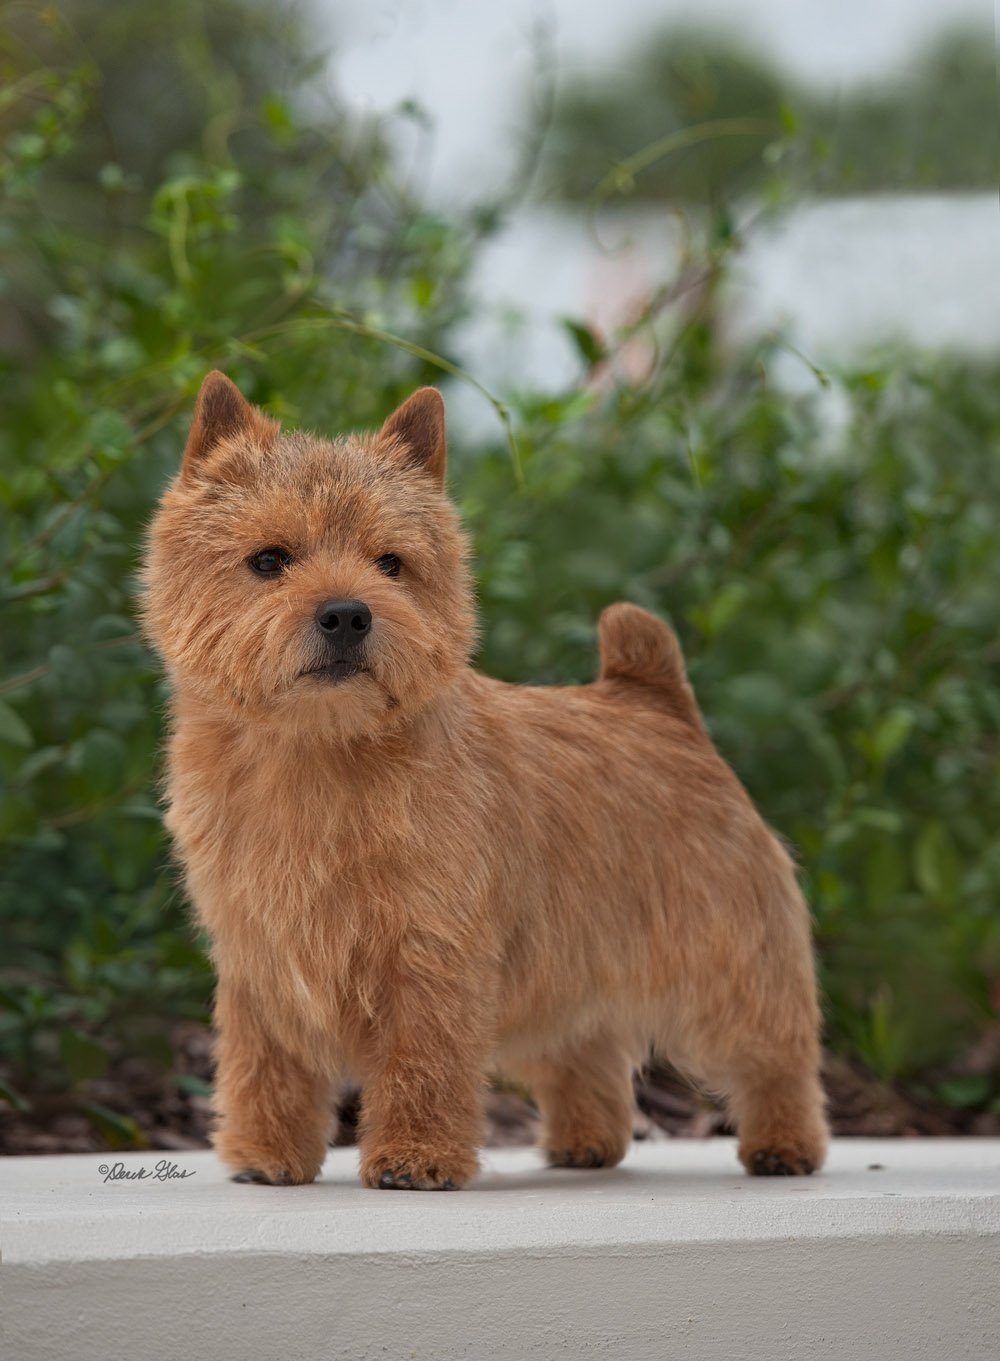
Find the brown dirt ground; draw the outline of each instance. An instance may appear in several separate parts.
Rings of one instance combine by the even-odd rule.
[[[212,1081],[212,1038],[204,1027],[186,1024],[173,1037],[177,1068],[169,1075],[140,1059],[124,1060],[105,1077],[88,1083],[86,1094],[31,1094],[32,1108],[27,1112],[13,1111],[0,1100],[0,1155],[105,1151],[116,1143],[81,1110],[84,1098],[136,1123],[141,1141],[131,1146],[178,1151],[208,1146],[211,1123],[210,1098],[202,1088]],[[867,1073],[861,1066],[828,1054],[824,1074],[833,1131],[839,1135],[872,1136],[1000,1135],[1000,1114],[958,1110],[917,1099]],[[648,1070],[636,1079],[635,1138],[706,1137],[730,1131],[718,1106],[667,1067]],[[513,1146],[533,1143],[538,1133],[538,1114],[524,1093],[495,1087],[486,1096],[488,1146]],[[341,1103],[337,1144],[353,1143],[358,1101],[357,1093],[349,1093]],[[129,1146],[123,1138],[116,1146]]]

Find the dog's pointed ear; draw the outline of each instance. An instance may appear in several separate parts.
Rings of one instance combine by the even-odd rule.
[[[446,441],[444,401],[436,388],[424,387],[418,390],[387,419],[381,430],[381,437],[395,442],[408,465],[421,467],[428,472],[438,485],[444,485],[447,446]]]
[[[235,383],[218,370],[209,373],[203,382],[197,399],[193,421],[184,452],[181,471],[183,475],[189,475],[211,449],[224,440],[242,434],[250,435],[256,442],[268,442],[277,432],[279,426],[246,400]]]

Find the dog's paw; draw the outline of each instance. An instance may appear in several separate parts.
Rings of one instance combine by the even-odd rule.
[[[378,1182],[378,1189],[412,1190],[459,1190],[458,1184],[449,1178],[441,1179],[437,1169],[431,1166],[424,1177],[414,1178],[412,1173],[399,1169],[387,1169],[381,1173]]]
[[[435,1191],[457,1190],[467,1183],[478,1169],[475,1157],[462,1156],[394,1157],[389,1153],[378,1157],[362,1158],[361,1177],[363,1184],[373,1189]]]
[[[231,1180],[237,1183],[279,1186],[291,1186],[311,1183],[321,1171],[323,1150],[301,1151],[290,1145],[284,1148],[269,1147],[262,1142],[244,1138],[237,1138],[227,1131],[218,1131],[214,1141],[217,1154],[231,1171]]]
[[[244,1168],[234,1173],[229,1179],[236,1183],[249,1183],[276,1186],[288,1186],[298,1184],[293,1174],[287,1167],[274,1167],[267,1170],[256,1168]]]
[[[756,1150],[745,1159],[745,1164],[749,1173],[755,1176],[791,1176],[810,1175],[815,1171],[817,1165],[808,1158],[788,1151],[770,1148]]]
[[[288,1186],[309,1184],[315,1180],[318,1170],[291,1167],[272,1163],[266,1163],[262,1166],[240,1167],[231,1175],[230,1180],[236,1183],[276,1186]]]
[[[596,1140],[588,1142],[581,1141],[562,1146],[544,1148],[548,1166],[556,1168],[589,1169],[610,1168],[621,1162],[627,1150],[622,1144],[606,1144]]]

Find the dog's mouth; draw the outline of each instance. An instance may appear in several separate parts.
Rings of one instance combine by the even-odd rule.
[[[332,684],[337,684],[367,670],[359,661],[351,659],[333,659],[315,667],[304,670],[300,673],[301,677],[314,678],[323,683]]]

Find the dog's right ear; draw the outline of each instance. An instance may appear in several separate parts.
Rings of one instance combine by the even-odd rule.
[[[422,387],[411,395],[385,422],[380,433],[381,437],[392,442],[401,451],[406,464],[424,469],[440,487],[444,483],[446,459],[445,409],[442,397],[434,387]]]
[[[222,441],[240,435],[248,435],[257,442],[267,442],[277,433],[278,425],[246,400],[236,385],[220,371],[211,371],[205,379],[198,394],[193,422],[184,452],[181,469],[181,476],[190,475],[206,455]]]

